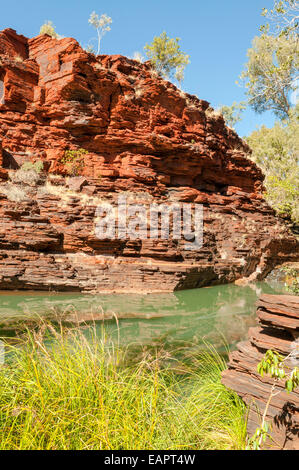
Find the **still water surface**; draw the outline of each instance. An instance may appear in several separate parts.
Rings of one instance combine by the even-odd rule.
[[[7,323],[16,317],[25,319],[32,316],[59,315],[73,315],[82,320],[93,315],[104,314],[107,319],[104,323],[106,331],[114,338],[120,338],[120,343],[124,345],[133,343],[144,344],[151,344],[158,340],[170,342],[182,341],[191,342],[197,342],[203,339],[218,349],[222,347],[224,341],[232,347],[239,341],[247,337],[249,327],[256,324],[255,312],[256,308],[255,303],[261,293],[285,293],[282,285],[263,282],[242,287],[232,284],[170,293],[141,295],[119,294],[92,295],[68,293],[8,292],[0,292],[0,324]],[[7,328],[0,330],[0,336],[5,334]],[[97,328],[102,328],[103,322],[99,320]]]

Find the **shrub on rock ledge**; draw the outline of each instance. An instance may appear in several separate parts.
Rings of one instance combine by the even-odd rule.
[[[64,157],[62,159],[62,163],[64,164],[65,168],[66,171],[69,176],[78,176],[83,171],[84,167],[84,162],[85,164],[84,158],[88,153],[88,151],[84,149],[81,148],[77,150],[67,150],[65,153]]]
[[[28,162],[24,163],[19,170],[9,172],[9,177],[12,182],[16,184],[22,184],[26,185],[33,186],[37,185],[41,180],[41,172],[43,169],[43,162],[39,161],[34,163]]]

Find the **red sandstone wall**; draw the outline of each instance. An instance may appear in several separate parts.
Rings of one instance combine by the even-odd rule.
[[[248,158],[250,150],[245,142],[231,129],[226,126],[222,118],[211,113],[207,102],[183,93],[172,84],[161,79],[151,69],[149,63],[142,64],[121,56],[95,56],[84,51],[73,38],[57,40],[45,35],[28,40],[9,29],[0,33],[0,76],[4,77],[5,101],[0,107],[0,141],[4,150],[0,178],[7,178],[7,168],[17,168],[25,161],[43,160],[47,174],[65,174],[65,167],[61,161],[67,149],[87,149],[83,173],[86,181],[71,195],[72,183],[62,179],[57,183],[60,190],[53,194],[41,193],[39,188],[27,188],[28,198],[20,203],[10,200],[5,191],[5,182],[0,189],[0,288],[41,288],[88,290],[169,290],[233,281],[243,277],[260,278],[279,262],[296,259],[297,242],[265,202],[262,195],[263,176],[260,169]],[[148,194],[156,201],[177,201],[203,204],[205,224],[204,247],[196,253],[185,252],[182,242],[150,240],[103,242],[93,235],[96,205],[103,197],[115,202],[119,193],[128,191]]]

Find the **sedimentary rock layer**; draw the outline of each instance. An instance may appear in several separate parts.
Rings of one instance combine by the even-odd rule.
[[[101,291],[172,290],[234,281],[243,277],[262,278],[277,264],[297,258],[298,243],[262,198],[263,176],[259,168],[249,159],[250,149],[208,104],[194,96],[186,94],[158,76],[148,63],[142,64],[122,56],[95,56],[84,51],[74,39],[66,38],[59,40],[42,35],[29,40],[8,28],[0,33],[0,181],[0,289],[40,289]],[[95,235],[96,208],[106,199],[115,205],[119,195],[154,202],[183,202],[190,205],[204,204],[204,245],[199,251],[187,251],[182,240],[99,240]],[[15,171],[25,162],[43,161],[48,180],[34,187],[8,183],[8,170]],[[80,173],[84,178],[65,178],[66,168],[63,162],[66,150],[85,149],[84,167]]]
[[[238,393],[250,408],[248,419],[248,435],[253,435],[261,420],[274,380],[265,375],[261,377],[257,372],[257,366],[267,350],[277,351],[286,357],[292,355],[286,362],[286,366],[291,370],[295,367],[299,367],[299,297],[288,295],[268,295],[264,294],[260,298],[257,305],[257,315],[260,326],[249,329],[249,341],[239,343],[236,351],[231,353],[228,368],[222,375],[222,381],[225,385]],[[276,449],[294,449],[299,450],[299,393],[298,388],[290,394],[285,392],[283,380],[277,384],[275,394],[270,403],[267,415],[267,422],[272,424],[271,434],[273,441],[269,439],[265,446]]]

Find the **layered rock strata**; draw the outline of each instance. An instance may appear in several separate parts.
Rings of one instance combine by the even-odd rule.
[[[73,38],[56,40],[44,34],[29,40],[8,28],[0,33],[0,182],[0,289],[42,289],[110,292],[115,291],[168,291],[234,281],[241,278],[263,278],[277,264],[297,259],[298,243],[263,199],[263,176],[259,168],[249,159],[250,148],[206,102],[180,91],[172,84],[159,77],[147,62],[142,64],[122,56],[95,56],[84,51]],[[204,247],[195,251],[187,251],[183,240],[140,239],[100,240],[95,233],[96,208],[105,200],[115,205],[120,195],[143,202],[177,202],[204,206]],[[44,177],[36,184],[21,184],[8,182],[9,175],[28,162],[43,161]],[[64,160],[67,151],[84,149],[84,162],[77,177],[66,178],[67,169]]]

